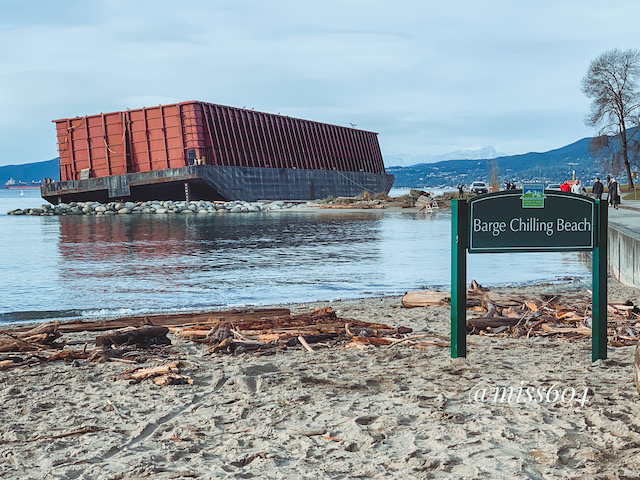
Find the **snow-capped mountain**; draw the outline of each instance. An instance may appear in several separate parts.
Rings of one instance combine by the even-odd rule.
[[[423,163],[431,163],[450,160],[460,160],[491,159],[507,155],[508,154],[497,152],[493,146],[486,146],[484,147],[463,149],[448,153],[437,155],[425,155],[405,154],[383,155],[385,166],[408,166]]]

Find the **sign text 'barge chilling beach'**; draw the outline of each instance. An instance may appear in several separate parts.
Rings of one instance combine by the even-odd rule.
[[[468,203],[464,200],[452,200],[452,278],[451,327],[452,331],[451,354],[453,358],[466,356],[466,253],[495,253],[569,251],[593,251],[592,341],[592,361],[606,358],[606,316],[607,294],[606,280],[607,266],[607,205],[586,196],[556,191],[545,191],[542,184],[525,184],[522,190],[511,190],[473,197]]]

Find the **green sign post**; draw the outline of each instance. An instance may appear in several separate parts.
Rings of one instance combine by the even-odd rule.
[[[473,197],[468,203],[464,200],[452,200],[452,255],[451,330],[451,354],[453,358],[466,357],[466,253],[495,253],[569,251],[592,251],[593,264],[592,271],[592,361],[607,358],[607,204],[589,197],[565,192],[545,191],[542,184],[525,184],[522,190],[511,190]]]

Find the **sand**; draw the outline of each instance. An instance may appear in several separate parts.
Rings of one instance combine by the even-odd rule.
[[[590,340],[569,342],[548,337],[518,338],[471,336],[467,359],[450,359],[449,348],[433,346],[426,350],[398,346],[392,348],[293,350],[269,356],[207,354],[206,347],[172,335],[172,355],[148,362],[150,366],[178,359],[186,362],[184,373],[194,379],[194,385],[158,386],[149,381],[134,384],[113,378],[131,367],[122,363],[58,362],[0,372],[0,477],[4,479],[170,479],[251,478],[266,479],[417,478],[495,479],[534,478],[637,478],[640,467],[640,400],[633,381],[634,347],[609,348],[609,359],[591,363]],[[449,309],[445,307],[401,308],[399,297],[339,301],[289,306],[295,312],[307,311],[316,306],[332,306],[342,317],[414,327],[415,331],[449,336]],[[630,299],[640,304],[640,292],[610,281],[609,302]],[[537,295],[544,290],[586,289],[590,286],[570,284],[513,289],[518,293]],[[500,386],[513,388],[514,396],[494,399],[493,391]],[[73,339],[94,339],[96,334],[78,333]],[[566,402],[554,401],[556,394],[564,393]],[[529,386],[532,400],[524,401]],[[482,402],[482,387],[489,393]],[[577,397],[568,402],[573,388]]]

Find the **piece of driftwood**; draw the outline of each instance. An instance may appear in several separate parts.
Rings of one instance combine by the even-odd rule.
[[[50,348],[61,348],[65,345],[55,342],[61,335],[59,332],[59,322],[49,322],[31,328],[27,328],[20,331],[8,330],[0,330],[0,352],[22,352],[42,350]]]
[[[74,321],[58,323],[57,331],[61,333],[87,331],[100,331],[118,329],[127,327],[154,326],[177,326],[208,323],[213,324],[242,321],[290,314],[290,310],[285,308],[265,308],[263,309],[235,309],[227,311],[214,311],[198,313],[193,313],[162,315],[132,316],[90,321]],[[2,330],[12,333],[22,332],[32,329],[29,327],[18,327],[20,328]]]
[[[520,319],[511,318],[505,317],[495,317],[491,318],[475,318],[467,320],[467,329],[470,330],[478,330],[476,331],[484,330],[488,328],[495,328],[503,326],[514,326],[520,323]]]
[[[542,324],[541,327],[544,330],[549,333],[555,334],[560,333],[566,334],[569,333],[575,333],[583,335],[591,336],[592,332],[590,328],[584,327],[553,327],[547,324]]]
[[[333,340],[338,338],[342,335],[338,333],[329,333],[331,334],[302,335],[293,337],[289,337],[284,344],[289,347],[293,347],[303,345],[299,338],[302,338],[307,344],[311,344]],[[276,341],[282,340],[283,338],[277,334],[279,338],[273,339]]]
[[[354,343],[359,343],[369,345],[383,346],[388,345],[392,343],[391,339],[385,337],[381,338],[377,337],[369,337],[355,336],[350,340]]]
[[[168,327],[160,326],[146,326],[131,330],[123,331],[97,337],[95,342],[98,347],[105,349],[127,345],[132,345],[141,348],[148,348],[153,346],[170,345],[171,341],[166,336],[169,331]]]
[[[406,308],[411,308],[433,306],[449,306],[451,302],[451,297],[450,292],[434,291],[428,290],[426,291],[412,291],[406,292],[401,301],[402,306]],[[467,308],[478,306],[481,304],[481,296],[475,295],[468,295],[466,299],[466,304]]]
[[[488,296],[484,296],[482,304],[482,306],[486,308],[487,312],[484,316],[484,318],[491,318],[496,316],[497,314],[496,305],[491,300]]]
[[[508,295],[495,292],[484,292],[482,296],[488,298],[492,302],[499,308],[520,307],[523,305],[526,300],[523,297],[511,294]]]
[[[176,374],[176,375],[180,373],[181,362],[176,361],[166,364],[149,368],[141,368],[139,367],[125,372],[119,375],[118,378],[123,380],[142,381],[143,379],[160,375]]]
[[[482,292],[489,291],[489,289],[479,284],[476,280],[472,280],[470,283],[469,289],[469,293],[476,292]]]
[[[273,347],[276,345],[271,345],[261,341],[246,341],[236,340],[232,337],[228,337],[219,343],[215,343],[209,350],[209,352],[214,353],[219,352],[234,353],[250,351],[265,350]]]
[[[408,291],[402,298],[401,303],[403,307],[408,308],[431,306],[437,306],[450,305],[451,300],[449,292],[433,291]]]
[[[20,361],[16,361],[12,359],[9,359],[5,360],[0,360],[0,370],[3,370],[19,366],[24,365],[24,362]]]
[[[47,359],[48,362],[56,361],[61,360],[70,361],[75,360],[86,359],[90,358],[91,354],[92,353],[84,351],[68,350],[61,350],[50,355]]]
[[[303,336],[298,336],[297,338],[301,345],[308,351],[312,353],[316,352],[313,349],[307,342]]]

